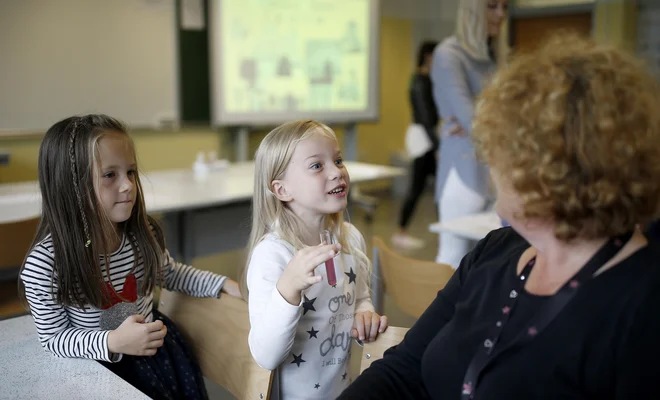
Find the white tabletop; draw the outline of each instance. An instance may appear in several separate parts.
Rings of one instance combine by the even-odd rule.
[[[225,169],[213,171],[203,180],[196,179],[191,169],[164,170],[148,173],[141,178],[148,213],[161,213],[219,205],[249,200],[253,195],[254,162],[233,163]],[[24,182],[20,183],[0,185],[0,224],[16,222],[35,218],[40,215],[41,200],[37,182]],[[361,183],[383,179],[390,179],[405,174],[405,170],[395,167],[353,162],[345,162],[353,183]]]
[[[45,351],[39,343],[32,317],[28,315],[7,320],[0,321],[0,399],[148,399],[148,397],[107,369],[93,360],[58,358]]]
[[[484,213],[476,214],[447,221],[434,223],[429,226],[430,231],[435,233],[448,232],[466,238],[476,240],[481,240],[489,233],[494,230],[501,228],[502,224],[501,220],[495,212],[490,211]]]

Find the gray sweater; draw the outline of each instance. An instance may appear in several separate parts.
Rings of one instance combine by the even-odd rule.
[[[431,72],[431,79],[433,83],[433,97],[440,112],[440,116],[445,122],[442,131],[442,139],[436,179],[436,200],[440,199],[450,168],[455,167],[462,181],[469,187],[484,197],[488,197],[488,167],[477,161],[471,137],[473,112],[476,98],[481,91],[485,80],[489,74],[493,72],[496,66],[495,61],[484,61],[476,60],[469,55],[453,36],[446,39],[435,48],[433,56],[433,64]],[[447,132],[452,125],[449,121],[452,116],[465,128],[466,136],[447,136]]]

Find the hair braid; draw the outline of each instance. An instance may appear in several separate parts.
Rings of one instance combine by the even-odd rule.
[[[84,232],[86,238],[85,247],[90,247],[91,241],[87,220],[84,210],[78,182],[78,178],[77,167],[75,159],[75,145],[74,147],[76,132],[78,127],[79,119],[74,119],[73,128],[70,133],[69,146],[69,155],[71,167],[71,171],[73,180],[73,185],[79,210],[82,220]]]

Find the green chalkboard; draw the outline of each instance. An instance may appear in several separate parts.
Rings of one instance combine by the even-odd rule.
[[[180,98],[180,114],[183,124],[210,124],[211,117],[210,112],[209,43],[208,24],[208,0],[203,0],[205,28],[201,30],[185,30],[181,28],[181,0],[176,0],[177,18],[179,76]]]

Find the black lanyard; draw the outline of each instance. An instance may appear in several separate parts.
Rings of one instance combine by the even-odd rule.
[[[525,329],[526,331],[516,340],[502,348],[499,354],[514,345],[523,345],[529,342],[551,322],[571,300],[580,286],[590,279],[600,268],[614,257],[619,251],[632,237],[632,232],[621,236],[610,239],[585,265],[584,267],[541,307]],[[497,320],[493,323],[488,335],[475,354],[468,367],[463,383],[461,400],[474,400],[474,395],[482,370],[494,359],[491,355],[510,316],[516,304],[518,295],[524,290],[525,282],[532,270],[536,261],[534,256],[526,265],[510,291],[505,295],[502,308],[498,312]]]

